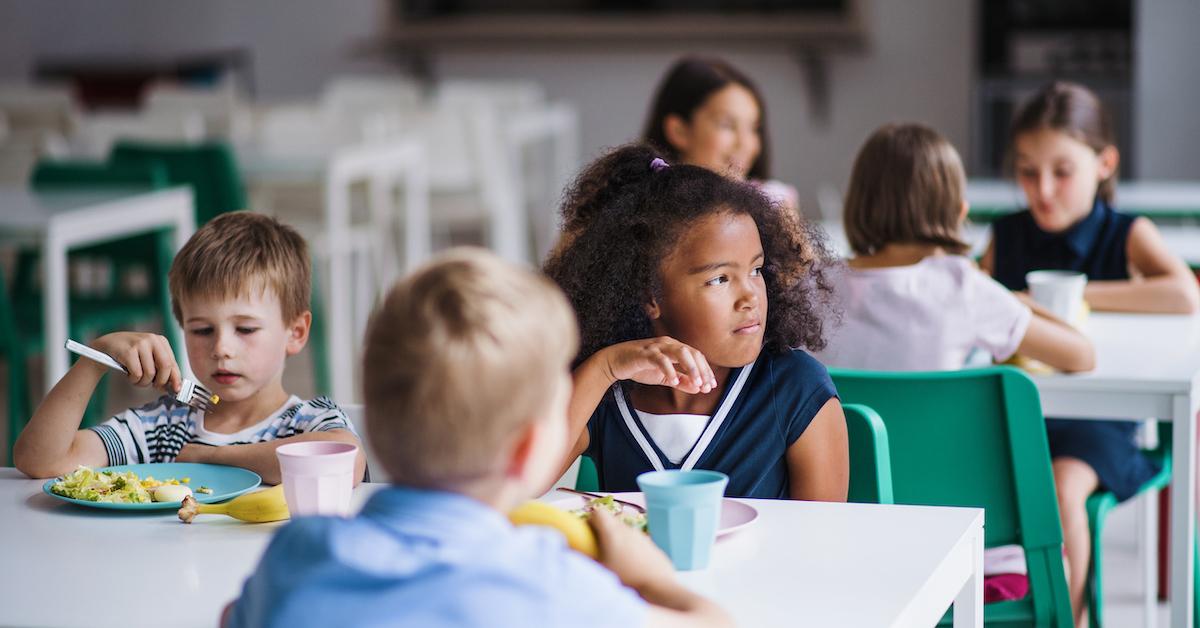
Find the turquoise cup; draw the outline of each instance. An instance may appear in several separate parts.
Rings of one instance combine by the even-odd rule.
[[[722,499],[729,477],[720,472],[701,470],[667,470],[642,473],[636,479],[645,497],[649,532],[653,540],[668,556],[677,570],[703,569],[708,565],[720,519]]]

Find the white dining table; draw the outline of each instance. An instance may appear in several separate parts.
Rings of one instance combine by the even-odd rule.
[[[67,372],[69,357],[64,347],[68,332],[69,310],[68,253],[73,249],[118,238],[167,229],[172,230],[175,250],[180,249],[194,231],[193,197],[190,188],[182,187],[158,191],[121,191],[35,192],[25,186],[0,186],[0,240],[40,244],[43,269],[43,319],[45,339],[45,386],[47,390]],[[178,360],[186,375],[190,375],[185,346],[175,347]],[[172,318],[164,325],[178,325]]]
[[[1158,181],[1139,180],[1117,182],[1113,205],[1121,210],[1154,218],[1173,217],[1200,217],[1200,181]],[[1017,210],[1027,204],[1024,195],[1014,181],[998,179],[972,179],[967,183],[966,196],[972,209],[994,214]]]
[[[1169,250],[1179,256],[1193,269],[1200,268],[1200,226],[1190,225],[1164,224],[1156,226]],[[991,227],[983,223],[967,222],[963,227],[963,236],[966,243],[970,245],[969,255],[976,257],[982,256],[991,240]],[[843,224],[839,221],[828,220],[820,223],[829,240],[833,252],[840,256],[850,256],[850,250]]]
[[[756,508],[758,520],[718,541],[708,568],[679,574],[684,585],[719,602],[743,626],[854,626],[887,627],[934,626],[953,603],[955,627],[982,626],[982,567],[984,514],[981,509],[753,500],[740,500]],[[214,626],[224,605],[237,596],[279,524],[245,524],[220,516],[203,516],[190,525],[181,524],[173,513],[141,514],[77,507],[41,493],[42,480],[28,480],[13,468],[0,468],[0,609],[0,625],[111,626]],[[355,508],[383,484],[364,484],[354,491]]]
[[[1096,348],[1096,368],[1088,373],[1040,375],[1033,376],[1040,394],[1044,414],[1049,417],[1122,420],[1149,419],[1172,422],[1172,473],[1169,573],[1171,614],[1171,625],[1176,628],[1191,628],[1193,612],[1193,554],[1196,520],[1196,418],[1200,405],[1200,315],[1161,315],[1102,313],[1092,312],[1083,328]]]

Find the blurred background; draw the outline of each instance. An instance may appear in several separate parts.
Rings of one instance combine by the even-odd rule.
[[[314,245],[314,310],[324,327],[289,372],[289,391],[354,399],[357,339],[374,299],[390,280],[440,247],[459,242],[483,243],[510,258],[536,264],[554,242],[558,194],[576,171],[604,149],[639,137],[657,83],[676,58],[691,53],[723,58],[757,81],[769,114],[774,178],[795,187],[802,214],[836,222],[854,154],[869,132],[887,121],[910,120],[932,125],[959,147],[973,184],[1002,181],[1006,130],[1015,105],[1053,77],[1075,80],[1095,89],[1115,116],[1125,179],[1160,182],[1200,180],[1199,40],[1200,4],[1190,0],[904,0],[621,1],[471,0],[214,0],[176,4],[143,0],[0,0],[0,216],[0,253],[6,297],[0,316],[0,348],[5,348],[4,421],[9,441],[67,358],[45,359],[48,320],[74,335],[93,336],[120,324],[172,332],[162,296],[166,259],[138,264],[105,251],[69,255],[66,305],[54,314],[37,248],[50,230],[14,216],[39,216],[56,190],[110,186],[118,169],[128,175],[128,155],[164,160],[165,179],[146,178],[147,187],[190,185],[197,224],[222,211],[245,208],[275,214],[300,228]],[[96,404],[93,421],[139,397],[121,384]],[[114,300],[145,305],[142,310],[81,320]]]

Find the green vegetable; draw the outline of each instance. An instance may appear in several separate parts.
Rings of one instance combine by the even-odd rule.
[[[142,485],[136,473],[130,472],[98,472],[81,465],[77,470],[59,479],[50,487],[53,493],[74,499],[97,502],[122,503],[147,503],[152,501],[150,494]]]

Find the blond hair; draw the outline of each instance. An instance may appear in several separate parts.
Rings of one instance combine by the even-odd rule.
[[[516,267],[483,250],[466,248],[449,251],[395,285],[373,316],[366,336],[363,377],[368,435],[388,474],[398,483],[413,487],[449,489],[496,477],[502,466],[504,451],[518,430],[545,415],[579,345],[575,318],[564,296],[548,279]]]
[[[931,128],[917,124],[889,124],[875,131],[862,146],[854,163],[843,212],[845,231],[852,251],[858,255],[871,255],[890,243],[913,243],[938,245],[955,254],[965,253],[970,247],[960,236],[960,226],[965,190],[965,173],[957,152],[949,142]]]
[[[245,211],[221,214],[199,229],[176,255],[168,275],[173,314],[182,324],[181,301],[189,298],[208,297],[226,299],[246,295],[254,291],[272,290],[280,302],[283,320],[288,323],[310,309],[311,271],[307,245],[303,237],[294,229],[270,217]]]

